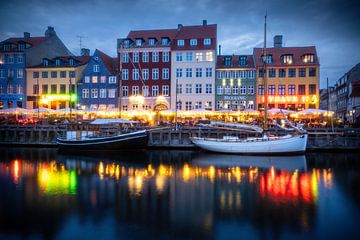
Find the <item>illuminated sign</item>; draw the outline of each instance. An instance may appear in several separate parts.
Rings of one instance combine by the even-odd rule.
[[[300,103],[298,102],[305,103],[315,104],[318,102],[318,98],[317,95],[304,95],[300,96],[294,95],[277,95],[275,96],[268,96],[268,103]],[[264,103],[265,98],[266,97],[262,96],[262,100]]]
[[[224,96],[224,100],[236,100],[234,101],[239,100],[246,100],[247,99],[246,96]]]
[[[55,95],[41,95],[40,102],[40,103],[44,104],[48,104],[49,102],[58,101],[67,101],[76,102],[77,100],[77,95],[75,94],[67,95],[69,94],[57,94]]]

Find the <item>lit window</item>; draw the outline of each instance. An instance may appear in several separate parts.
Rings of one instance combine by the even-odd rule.
[[[213,61],[213,53],[211,52],[206,52],[206,61]]]

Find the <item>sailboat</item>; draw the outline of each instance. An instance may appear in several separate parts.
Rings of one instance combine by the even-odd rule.
[[[242,139],[235,137],[224,136],[223,139],[215,138],[190,137],[191,141],[197,146],[203,149],[210,151],[222,153],[245,154],[297,154],[305,152],[308,138],[307,132],[290,124],[295,130],[293,133],[283,136],[271,136],[267,130],[267,108],[268,110],[267,101],[267,75],[266,66],[267,62],[266,47],[266,20],[267,16],[265,14],[264,35],[263,64],[264,72],[264,94],[265,98],[264,105],[264,129],[262,137],[255,137]]]

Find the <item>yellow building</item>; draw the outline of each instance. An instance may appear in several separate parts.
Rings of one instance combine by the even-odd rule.
[[[319,108],[319,63],[315,46],[305,47],[282,47],[282,36],[274,36],[274,48],[266,48],[267,78],[267,97],[268,109],[277,108],[293,110],[301,110],[309,108]],[[258,110],[263,110],[265,98],[264,95],[264,65],[263,48],[254,48],[254,55],[257,71],[257,106]]]
[[[28,67],[26,70],[27,77],[26,90],[27,99],[26,100],[26,109],[36,109],[38,106],[55,110],[69,108],[71,103],[72,108],[75,108],[77,103],[77,88],[76,90],[77,83],[81,78],[82,73],[90,59],[90,56],[66,56],[62,57],[57,57],[53,59],[44,59],[42,64],[35,66]]]

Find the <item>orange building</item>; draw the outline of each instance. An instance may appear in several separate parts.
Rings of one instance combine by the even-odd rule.
[[[267,49],[266,56],[267,70],[266,68],[267,80],[267,97],[268,109],[277,108],[293,110],[301,110],[309,108],[319,108],[319,69],[320,65],[317,55],[315,46],[303,47],[282,47],[282,36],[274,36],[274,47]],[[257,110],[264,110],[264,68],[263,48],[254,48],[254,56],[256,65],[257,77]]]

